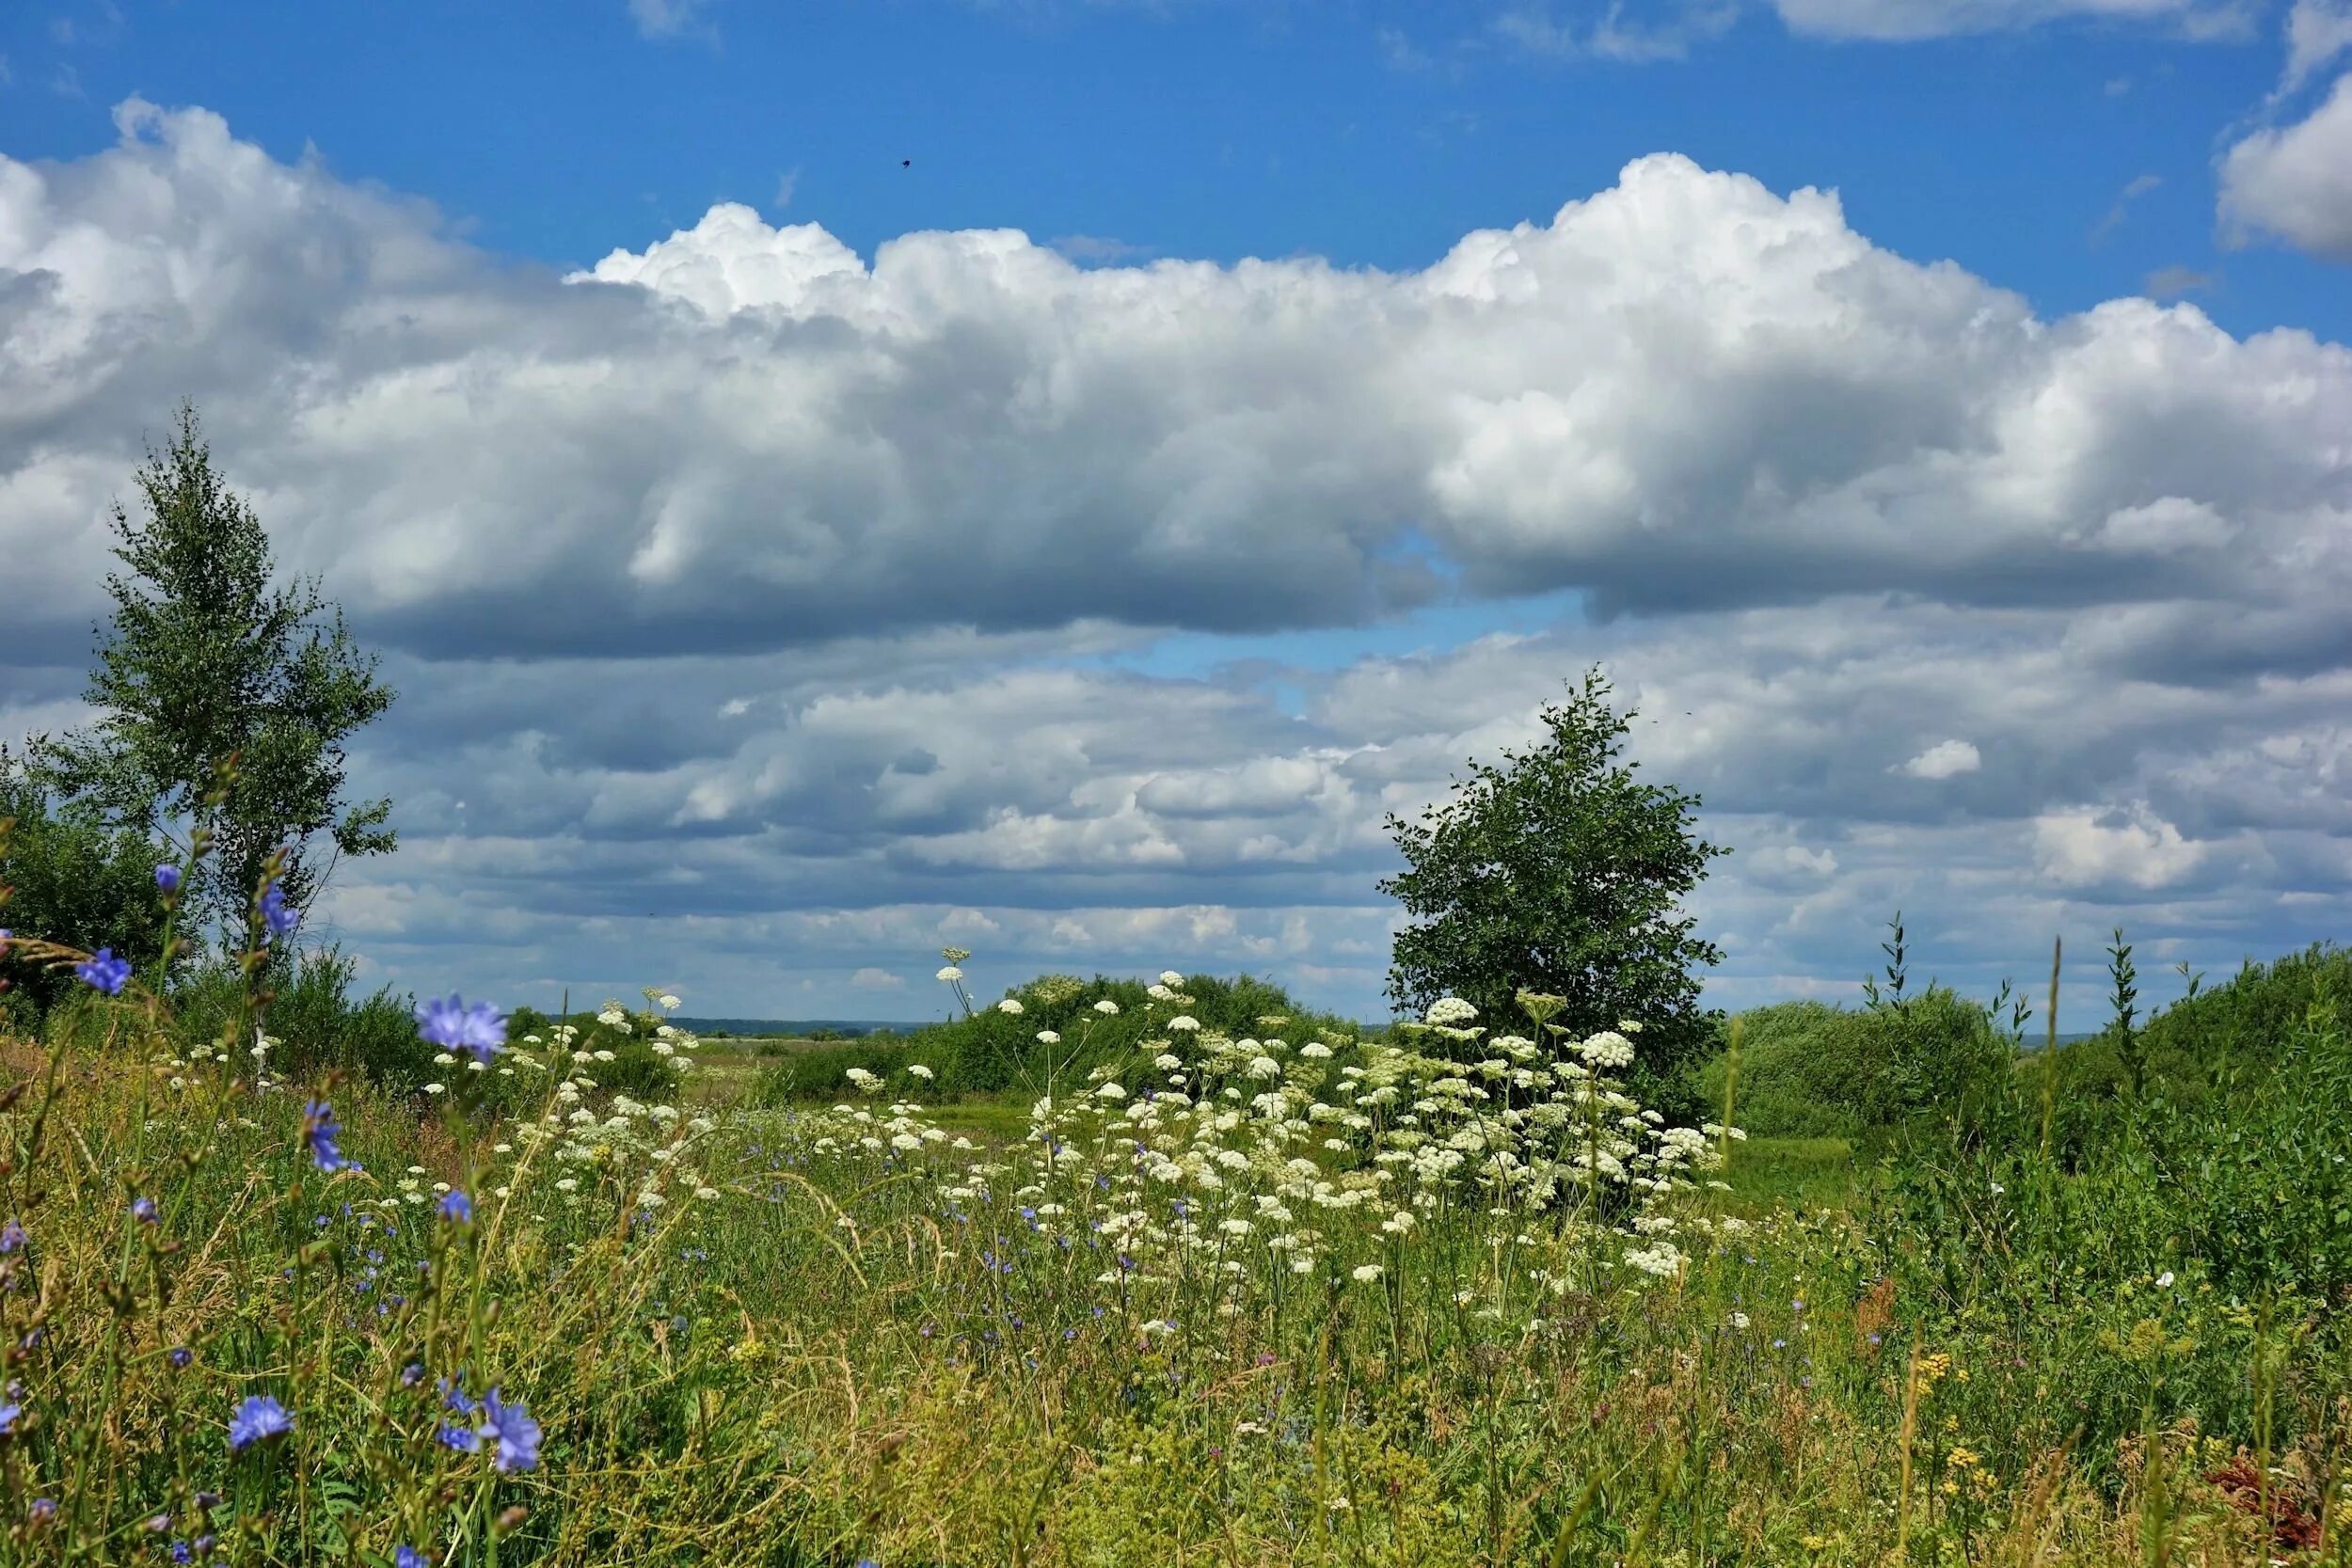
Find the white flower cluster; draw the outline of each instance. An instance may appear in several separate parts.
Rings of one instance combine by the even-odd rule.
[[[1691,1247],[1720,1232],[1691,1210],[1729,1132],[1670,1127],[1626,1094],[1612,1075],[1634,1060],[1627,1026],[1566,1044],[1558,1060],[1516,1034],[1485,1039],[1470,1004],[1448,997],[1428,1009],[1422,1029],[1481,1059],[1461,1061],[1337,1035],[1289,1041],[1279,1016],[1258,1021],[1263,1035],[1234,1038],[1186,1015],[1168,1020],[1170,1038],[1144,1043],[1156,1082],[1145,1085],[1099,1069],[1082,1090],[1038,1100],[1024,1141],[974,1161],[969,1139],[949,1137],[910,1103],[880,1113],[850,1105],[757,1129],[770,1149],[798,1144],[819,1171],[828,1160],[897,1162],[894,1170],[929,1170],[936,1207],[926,1223],[1016,1227],[1105,1259],[1093,1282],[1125,1310],[1191,1331],[1205,1299],[1212,1318],[1260,1310],[1279,1276],[1321,1275],[1368,1284],[1407,1273],[1435,1215],[1492,1230],[1473,1253],[1522,1271],[1537,1291],[1496,1278],[1448,1283],[1468,1298],[1528,1310],[1535,1297],[1677,1276]],[[882,1087],[874,1074],[852,1069],[850,1082],[869,1098]],[[907,1190],[848,1171],[854,1191]]]

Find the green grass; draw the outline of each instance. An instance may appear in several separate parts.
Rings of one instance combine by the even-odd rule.
[[[1733,1146],[1725,1175],[1739,1211],[1756,1215],[1779,1207],[1804,1211],[1846,1211],[1854,1197],[1854,1152],[1849,1140],[1837,1137],[1787,1138],[1752,1137]]]
[[[2261,1562],[2338,1496],[2335,1402],[2352,1393],[2330,1282],[2352,1273],[2330,1230],[2352,1050],[2327,1018],[2306,1019],[2232,1123],[2145,1117],[2086,1163],[2042,1160],[2032,1140],[1889,1142],[1864,1180],[1841,1138],[1735,1140],[1724,1193],[1669,1158],[1658,1190],[1572,1178],[1596,1143],[1640,1174],[1673,1139],[1625,1130],[1573,1073],[1496,1041],[1526,1072],[1503,1114],[1505,1075],[1293,1031],[1279,1051],[1186,1035],[1175,1070],[1110,1090],[1063,1084],[1049,1141],[1032,1137],[1025,1095],[899,1100],[907,1082],[772,1106],[751,1093],[768,1058],[733,1041],[701,1047],[676,1116],[592,1082],[600,1063],[518,1050],[437,1099],[348,1082],[254,1088],[244,1058],[211,1061],[129,1002],[100,1002],[51,1048],[0,1042],[0,1201],[29,1240],[0,1257],[0,1335],[23,1386],[0,1471],[1,1562],[160,1560],[171,1542],[215,1534],[234,1562],[382,1564],[407,1544],[445,1564],[1151,1564],[1889,1563],[1899,1535],[1914,1563]],[[535,1465],[504,1470],[448,1445],[441,1377],[525,1404],[544,1432]],[[321,1171],[305,1143],[305,1100],[328,1097],[362,1170]],[[262,1395],[284,1402],[294,1431],[232,1453],[229,1412]],[[2264,1476],[2273,1539],[2223,1479]],[[436,1220],[437,1182],[472,1194],[470,1221]]]

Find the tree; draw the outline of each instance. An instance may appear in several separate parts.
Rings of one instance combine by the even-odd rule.
[[[160,956],[165,914],[154,879],[155,856],[149,841],[137,832],[112,828],[87,805],[54,800],[21,755],[0,744],[0,928],[88,951],[106,946],[143,969]],[[71,971],[17,963],[0,966],[0,1021],[9,1012],[7,992],[26,997],[36,1011],[44,1010],[75,985]]]
[[[274,588],[270,542],[252,506],[227,489],[199,434],[193,407],[183,404],[174,439],[136,472],[145,517],[135,521],[119,504],[114,509],[115,553],[127,571],[105,581],[116,607],[86,697],[103,715],[88,731],[36,745],[43,784],[119,829],[153,836],[183,830],[207,833],[212,852],[186,892],[189,915],[225,928],[238,924],[270,854],[281,846],[292,849],[279,881],[288,904],[306,905],[325,879],[305,853],[323,832],[338,855],[374,855],[394,847],[388,800],[347,807],[342,801],[345,737],[384,712],[395,694],[375,679],[376,657],[355,647],[340,610],[322,597],[315,578]],[[224,798],[211,798],[216,765],[233,755],[236,774]]]
[[[1678,913],[1678,900],[1703,879],[1708,860],[1729,850],[1693,839],[1690,820],[1700,798],[1634,780],[1635,764],[1615,763],[1633,713],[1618,718],[1606,703],[1610,688],[1596,667],[1565,702],[1542,710],[1550,742],[1522,754],[1504,752],[1503,766],[1471,763],[1472,775],[1414,825],[1391,815],[1387,823],[1410,866],[1379,885],[1416,919],[1396,936],[1388,994],[1416,1013],[1449,993],[1470,1002],[1493,1034],[1532,1029],[1515,997],[1523,989],[1565,999],[1551,1022],[1582,1036],[1637,1020],[1637,1078],[1654,1089],[1709,1038],[1710,1018],[1697,1011],[1694,967],[1721,961],[1717,948],[1690,935],[1695,920]]]

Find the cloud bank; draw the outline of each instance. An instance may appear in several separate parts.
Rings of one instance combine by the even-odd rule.
[[[1947,978],[2030,971],[2020,937],[2123,920],[2163,951],[2218,964],[2342,928],[2352,858],[2352,354],[2296,330],[2233,339],[2191,305],[2123,298],[2055,321],[1955,265],[1899,258],[1850,229],[1834,193],[1787,193],[1661,153],[1540,223],[1471,232],[1423,269],[1391,274],[1310,260],[1082,265],[1012,230],[907,233],[862,258],[813,223],[773,227],[746,206],[564,276],[469,248],[425,206],[266,156],[209,113],[130,103],[116,149],[69,164],[0,163],[0,734],[71,721],[106,561],[103,515],[183,391],[294,569],[320,573],[406,695],[357,757],[361,788],[394,796],[406,847],[341,881],[332,919],[385,976],[421,987],[692,986],[698,1011],[829,1010],[924,991],[929,950],[952,941],[1004,967],[1257,967],[1350,1010],[1375,1011],[1392,914],[1373,889],[1393,860],[1381,822],[1436,799],[1466,758],[1533,738],[1537,706],[1595,658],[1643,710],[1632,741],[1645,768],[1702,792],[1720,861],[1698,911],[1727,954],[1724,1001],[1860,971],[1873,923],[1899,903]],[[1475,610],[1547,594],[1574,608],[1545,630],[1475,636]],[[1417,655],[1300,656],[1397,624],[1457,628]],[[1172,674],[1142,654],[1171,632],[1218,651]]]

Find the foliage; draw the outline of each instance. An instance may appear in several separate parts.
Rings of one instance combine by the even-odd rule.
[[[338,610],[307,579],[273,589],[269,540],[251,506],[229,490],[214,468],[192,408],[183,405],[175,438],[135,474],[146,515],[136,521],[119,505],[114,512],[115,553],[127,571],[106,578],[116,610],[86,697],[103,713],[92,730],[34,746],[46,783],[118,825],[148,836],[178,824],[204,836],[211,854],[185,894],[196,924],[233,928],[266,861],[283,846],[294,847],[278,879],[290,904],[305,908],[322,878],[302,851],[321,832],[339,855],[373,855],[393,847],[389,801],[343,804],[344,738],[384,712],[394,694],[374,678],[375,658],[357,649]],[[216,770],[233,758],[234,773],[224,798],[214,798]]]
[[[1328,1042],[1298,1015],[1243,1035],[1169,1028],[1196,978],[1125,1008],[1168,1046],[1123,1079],[1099,1062],[983,1145],[917,1101],[914,1074],[848,1087],[847,1104],[695,1117],[612,1090],[581,1022],[549,1021],[491,1057],[538,1088],[501,1114],[469,1073],[421,1120],[414,1101],[346,1083],[326,1114],[346,1166],[323,1169],[313,1094],[233,1056],[189,1061],[171,1020],[134,988],[73,1010],[85,1026],[43,1051],[1,1043],[0,1338],[14,1347],[0,1493],[16,1560],[392,1562],[403,1545],[439,1564],[1248,1563],[1784,1562],[1987,1561],[2245,1561],[2292,1556],[2344,1481],[2334,1413],[2351,1386],[2330,1295],[2347,1275],[2338,1196],[2347,1045],[2324,1001],[2274,1046],[2265,1100],[2143,1118],[2082,1169],[2016,1141],[1892,1139],[1850,1214],[1726,1208],[1751,1149],[1727,1130],[1665,1128],[1613,1082],[1626,1039],[1492,1033],[1451,1006],[1386,1041]],[[1766,1185],[1820,1196],[1832,1147],[1767,1153]],[[601,1037],[664,1043],[659,997]],[[528,1421],[495,1427],[479,1405],[493,1386]],[[7,963],[71,962],[73,954],[21,941]],[[233,1420],[247,1399],[278,1401],[286,1428],[274,1423]],[[1044,1010],[1085,994],[1069,982],[1026,988]]]
[[[86,950],[106,945],[145,970],[160,960],[165,919],[154,883],[155,854],[144,834],[111,827],[87,804],[56,799],[18,756],[0,745],[0,886],[9,890],[0,904],[0,923],[56,936],[56,940]],[[33,969],[17,974],[8,984],[30,1006],[14,1014],[23,1027],[72,988],[72,976]]]
[[[1080,1081],[1099,1068],[1124,1076],[1168,1048],[1171,1036],[1194,1030],[1204,1038],[1244,1039],[1269,1029],[1301,1025],[1346,1041],[1361,1033],[1353,1022],[1298,1007],[1284,989],[1257,977],[1183,976],[1169,970],[1153,981],[1050,974],[1009,990],[988,1006],[969,1005],[965,1016],[902,1034],[878,1030],[860,1038],[780,1053],[756,1092],[764,1103],[838,1098],[846,1072],[854,1068],[887,1078],[919,1063],[933,1074],[931,1093],[947,1097],[1016,1091],[1035,1096],[1057,1082]],[[962,950],[950,949],[957,958],[942,971],[943,983],[961,987]]]
[[[1616,763],[1633,714],[1616,715],[1607,704],[1609,686],[1596,668],[1565,702],[1542,710],[1549,741],[1524,753],[1504,752],[1503,767],[1474,762],[1451,800],[1411,824],[1391,816],[1388,826],[1410,866],[1380,885],[1413,919],[1396,937],[1389,991],[1400,1006],[1417,1014],[1444,994],[1470,1001],[1485,1018],[1510,1016],[1514,995],[1522,989],[1565,998],[1558,1022],[1581,1034],[1613,1027],[1621,1018],[1643,1020],[1643,1082],[1672,1076],[1708,1038],[1693,969],[1721,960],[1714,946],[1691,935],[1695,919],[1678,913],[1678,901],[1703,879],[1708,860],[1729,851],[1693,837],[1691,822],[1700,799],[1635,780],[1638,764]]]

